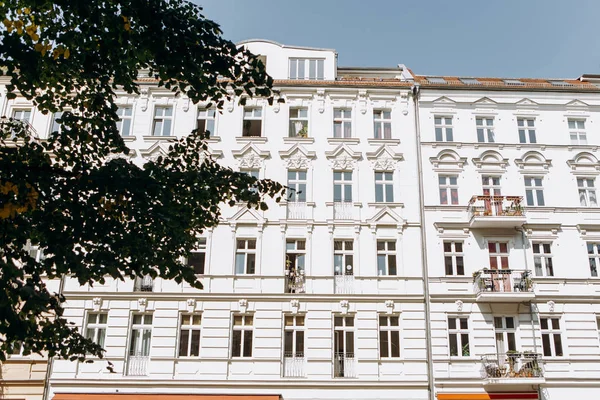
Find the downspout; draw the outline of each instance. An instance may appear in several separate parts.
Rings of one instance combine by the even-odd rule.
[[[420,120],[418,99],[420,92],[420,85],[416,82],[411,88],[414,104],[415,120],[416,148],[418,179],[419,205],[421,225],[421,238],[422,244],[421,248],[422,266],[423,285],[426,346],[429,400],[435,400],[434,372],[432,356],[432,345],[431,328],[430,305],[429,280],[428,270],[426,236],[425,223],[424,198],[422,164],[421,143]]]
[[[49,387],[50,378],[52,374],[54,361],[54,356],[48,360],[48,365],[46,373],[42,400],[48,400],[50,392]],[[63,274],[60,279],[59,290],[58,292],[59,296],[64,292],[65,277]]]

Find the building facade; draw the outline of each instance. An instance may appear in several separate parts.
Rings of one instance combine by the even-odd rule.
[[[600,260],[600,216],[595,189],[600,168],[598,159],[600,92],[593,77],[565,81],[484,79],[418,76],[401,64],[394,68],[341,68],[334,50],[291,47],[257,39],[239,44],[262,56],[284,102],[270,106],[263,99],[251,99],[243,106],[232,100],[219,112],[157,87],[154,81],[141,79],[141,96],[119,95],[120,128],[136,163],[164,154],[171,138],[184,136],[196,128],[211,131],[207,153],[222,164],[258,177],[276,180],[293,188],[283,203],[270,202],[267,212],[246,209],[245,205],[224,208],[222,223],[199,238],[197,250],[186,261],[195,268],[205,288],[198,290],[166,280],[106,281],[104,285],[80,286],[75,279],[64,279],[63,292],[68,299],[65,315],[105,347],[116,372],[110,373],[101,359],[91,364],[52,360],[47,399],[117,399],[132,393],[140,398],[195,396],[259,396],[289,399],[562,399],[568,392],[590,397],[600,393],[600,309],[597,267]],[[28,121],[42,138],[54,129],[54,122],[18,98],[2,103],[4,114]]]

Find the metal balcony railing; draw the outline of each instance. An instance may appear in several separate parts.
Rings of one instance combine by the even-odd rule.
[[[486,292],[493,293],[505,293],[510,292],[514,293],[533,292],[533,284],[530,277],[530,271],[526,270],[498,269],[484,269],[474,273],[473,278],[475,294]]]
[[[355,277],[352,275],[334,275],[334,292],[337,294],[354,294],[355,290]]]
[[[305,358],[302,356],[295,355],[288,353],[284,354],[283,369],[283,377],[305,377]]]
[[[286,280],[285,293],[305,293],[305,278],[304,271],[300,269],[293,268],[286,271]]]
[[[480,195],[476,195],[469,200],[468,210],[470,217],[483,217],[492,216],[496,217],[501,216],[524,216],[524,211],[522,205],[523,196],[502,196]]]
[[[149,356],[135,355],[129,355],[127,362],[126,375],[131,376],[144,376],[148,374]]]
[[[339,378],[339,377],[350,378],[356,378],[356,361],[353,353],[335,353],[334,358],[334,377]]]
[[[153,279],[151,276],[147,275],[143,277],[137,277],[135,280],[134,287],[134,291],[148,292],[152,292],[153,290]]]
[[[340,202],[338,201],[333,203],[334,213],[334,220],[353,220],[353,206],[352,202]]]
[[[540,354],[529,352],[508,352],[505,354],[487,354],[482,357],[482,377],[488,379],[533,378],[543,378],[544,374],[543,367],[543,361]]]
[[[306,202],[287,202],[287,219],[298,220],[306,219],[306,214],[307,206]]]

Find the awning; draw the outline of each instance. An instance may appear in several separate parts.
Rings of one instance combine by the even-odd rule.
[[[469,394],[463,393],[437,393],[437,400],[519,400],[528,399],[538,400],[538,396],[537,392],[530,392],[508,393],[470,393]]]
[[[281,400],[281,395],[215,395],[193,394],[136,394],[114,393],[97,393],[93,394],[79,393],[57,393],[52,400],[240,400],[244,399],[255,400]]]

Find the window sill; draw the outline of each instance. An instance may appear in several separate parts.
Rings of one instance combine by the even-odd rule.
[[[130,135],[128,136],[122,136],[123,141],[126,142],[132,142],[136,140],[137,138],[136,136]]]
[[[360,139],[358,138],[327,138],[327,140],[329,144],[348,143],[356,144],[360,143]]]
[[[396,144],[394,145],[400,144],[400,140],[398,139],[383,139],[371,138],[366,140],[369,142],[367,143],[372,144]]]
[[[392,202],[370,202],[366,204],[370,207],[398,207],[402,208],[404,207],[404,203]]]
[[[156,136],[151,135],[147,136],[143,136],[143,139],[146,140],[169,141],[171,140],[175,140],[178,138],[175,136]]]
[[[283,200],[279,202],[280,207],[281,206],[286,206],[289,204],[294,204],[297,202],[290,202]],[[314,202],[298,202],[301,203],[305,203],[307,207],[315,207],[316,203]]]
[[[362,203],[360,202],[347,202],[349,203],[353,206],[358,207],[362,207]],[[325,202],[326,206],[335,206],[333,205],[339,202]]]
[[[312,137],[283,137],[283,142],[287,144],[294,143],[314,143],[315,139]]]
[[[265,143],[269,140],[267,139],[269,138],[260,136],[261,137],[255,136],[240,136],[242,137],[237,137],[235,138],[237,142],[241,142],[245,143],[248,142],[261,143]]]
[[[212,136],[207,139],[205,139],[206,142],[211,143],[216,143],[221,141],[221,138],[218,136]]]

